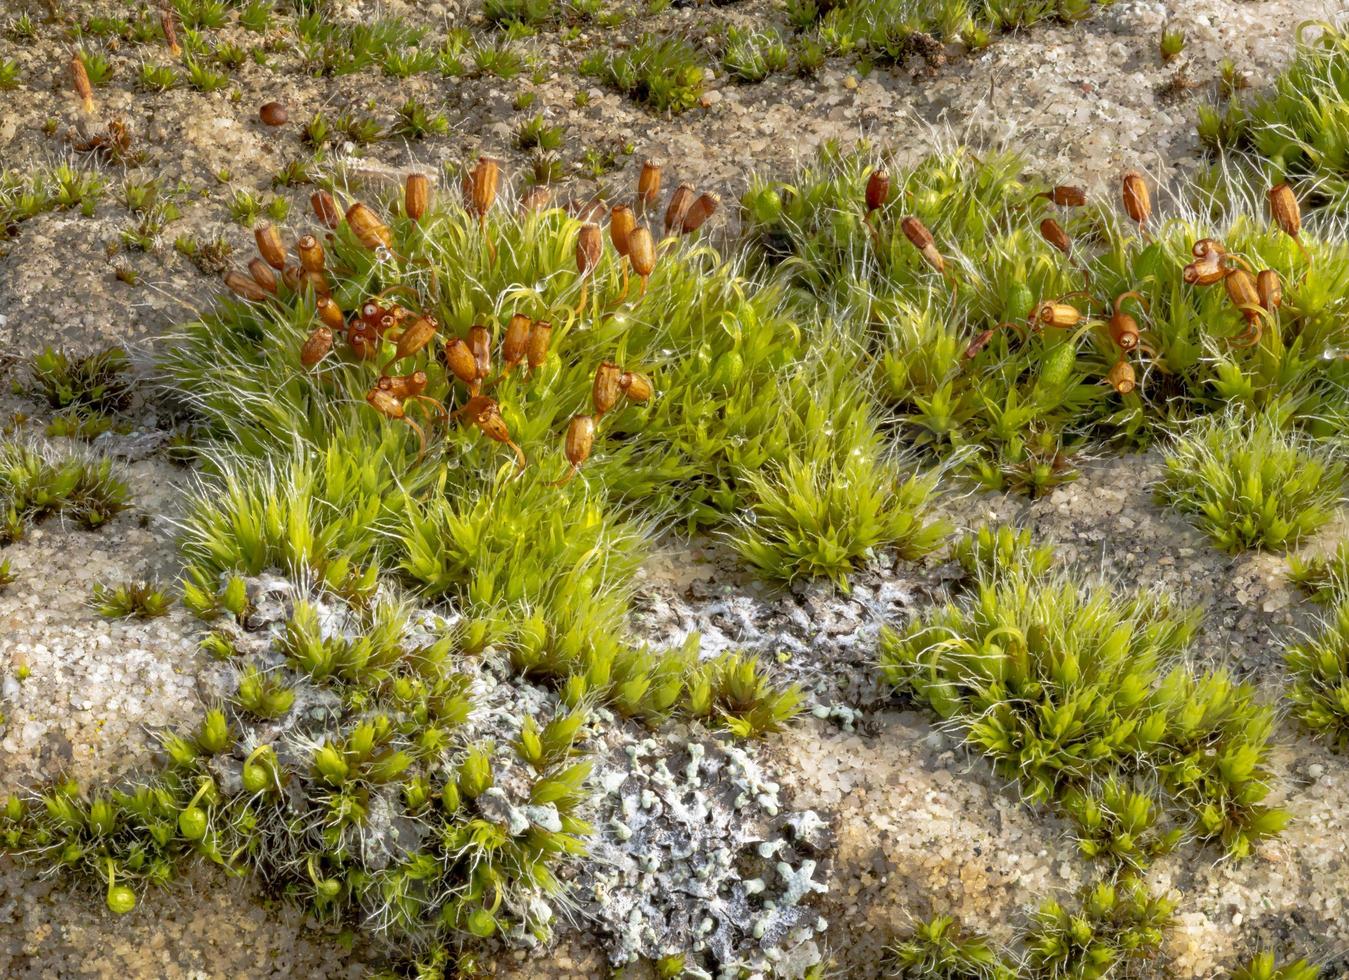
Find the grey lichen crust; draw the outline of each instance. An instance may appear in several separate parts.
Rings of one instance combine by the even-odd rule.
[[[826,890],[824,857],[833,843],[829,830],[814,812],[784,813],[781,790],[756,759],[753,748],[714,739],[698,726],[679,726],[654,737],[627,739],[623,729],[596,770],[597,796],[592,860],[581,866],[576,897],[585,913],[610,940],[609,957],[615,964],[684,953],[686,977],[799,977],[821,957],[813,938],[827,927],[810,898]]]
[[[588,784],[592,802],[581,812],[595,827],[588,854],[557,870],[568,886],[560,895],[523,889],[507,897],[515,918],[532,926],[511,930],[510,943],[527,946],[546,940],[559,917],[584,919],[608,940],[606,954],[614,965],[684,953],[687,976],[796,978],[821,959],[815,938],[827,928],[811,897],[823,892],[833,835],[814,811],[785,813],[782,791],[757,758],[754,746],[718,739],[698,725],[673,725],[656,732],[597,708],[596,766]],[[307,771],[316,749],[350,729],[353,711],[336,692],[288,669],[285,632],[300,599],[314,607],[323,637],[355,639],[355,616],[338,600],[316,597],[283,577],[265,575],[246,579],[249,612],[242,622],[221,624],[237,655],[199,675],[199,692],[206,703],[229,703],[245,670],[284,674],[296,697],[284,717],[269,721],[235,715],[244,726],[234,751],[213,758],[210,769],[225,797],[241,794],[244,759],[258,745],[272,745],[281,764],[292,771]],[[530,803],[531,775],[512,747],[526,716],[545,721],[559,710],[556,694],[509,676],[509,668],[490,651],[458,662],[473,706],[442,763],[448,776],[463,745],[491,743],[494,784],[471,802],[474,814],[516,838],[536,827],[556,833],[563,827],[555,806]],[[429,825],[403,804],[395,784],[372,792],[364,820],[344,831],[341,845],[368,874],[387,872],[428,846]],[[329,846],[313,787],[289,781],[278,819],[260,823],[268,867],[258,869],[277,882],[294,877],[302,854]],[[413,611],[403,641],[409,650],[428,645],[455,624],[434,612]],[[365,924],[376,936],[389,930],[389,910],[366,903]]]

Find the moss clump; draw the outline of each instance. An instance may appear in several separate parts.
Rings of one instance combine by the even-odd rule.
[[[1234,552],[1255,548],[1284,551],[1329,522],[1340,499],[1349,468],[1335,453],[1294,432],[1287,431],[1267,414],[1253,419],[1234,413],[1207,417],[1191,423],[1164,451],[1166,474],[1155,490],[1159,500],[1187,515],[1224,550]]]
[[[82,527],[91,529],[102,525],[126,507],[129,491],[125,483],[115,476],[111,461],[72,454],[59,455],[41,452],[14,442],[0,441],[0,545],[21,538],[29,525],[52,516],[68,517]]]
[[[681,112],[697,106],[703,91],[704,71],[695,48],[687,41],[677,38],[646,35],[631,48],[623,51],[595,52],[580,63],[581,74],[594,78],[659,112]]]
[[[1106,587],[1086,587],[1064,576],[1015,569],[981,580],[967,602],[937,610],[901,632],[885,631],[881,641],[880,666],[887,681],[932,706],[941,717],[959,725],[969,746],[989,758],[1003,775],[1016,780],[1028,802],[1053,804],[1079,820],[1082,837],[1092,851],[1143,867],[1149,856],[1144,840],[1152,815],[1125,791],[1136,780],[1154,780],[1166,799],[1167,808],[1197,840],[1218,842],[1233,856],[1246,856],[1255,840],[1281,830],[1288,814],[1260,803],[1270,790],[1264,759],[1273,725],[1273,711],[1256,703],[1252,687],[1236,683],[1225,673],[1197,674],[1179,664],[1198,623],[1196,614],[1176,610],[1164,596],[1116,594]],[[1116,819],[1126,828],[1135,823],[1141,839],[1123,852],[1105,838]],[[1117,780],[1107,799],[1096,798],[1096,785]]]
[[[1349,749],[1349,601],[1342,600],[1318,635],[1288,648],[1285,655],[1286,665],[1292,677],[1288,695],[1293,707],[1293,714],[1312,731],[1325,737],[1339,750]]]

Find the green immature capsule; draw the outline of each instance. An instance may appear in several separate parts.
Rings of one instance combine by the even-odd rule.
[[[209,823],[207,813],[197,806],[189,806],[180,812],[178,819],[178,825],[181,836],[189,840],[201,840],[205,836]]]
[[[110,886],[107,892],[106,901],[108,909],[114,913],[120,915],[131,912],[136,907],[136,897],[134,892],[126,886]]]

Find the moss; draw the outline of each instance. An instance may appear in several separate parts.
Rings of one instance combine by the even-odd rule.
[[[1146,809],[1125,790],[1136,779],[1154,779],[1167,798],[1168,811],[1188,823],[1187,833],[1202,841],[1216,841],[1234,856],[1246,856],[1257,839],[1280,830],[1288,814],[1260,803],[1270,790],[1264,759],[1273,727],[1273,711],[1255,702],[1253,689],[1222,673],[1200,674],[1181,666],[1180,659],[1198,624],[1196,614],[1175,609],[1165,596],[1115,594],[1105,587],[1086,588],[1063,576],[1015,568],[984,577],[967,601],[931,613],[902,632],[886,631],[881,638],[881,670],[887,681],[924,702],[963,731],[966,742],[1019,784],[1026,801],[1057,805],[1077,820],[1090,851],[1143,866],[1149,855],[1136,847],[1123,854],[1101,836],[1113,836],[1109,822],[1136,823]],[[1120,780],[1105,800],[1094,799],[1095,787],[1103,780]]]
[[[1206,417],[1190,424],[1164,452],[1167,473],[1156,489],[1157,498],[1192,518],[1221,548],[1234,552],[1252,548],[1286,550],[1330,521],[1341,498],[1349,469],[1336,454],[1305,437],[1285,431],[1268,414],[1254,419],[1236,413]]]

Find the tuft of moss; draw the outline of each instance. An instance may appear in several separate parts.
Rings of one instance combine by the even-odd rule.
[[[1294,716],[1312,731],[1325,737],[1339,750],[1349,750],[1349,599],[1342,599],[1317,635],[1287,648],[1284,660],[1291,676],[1288,694]]]
[[[113,586],[97,583],[92,590],[92,604],[99,614],[107,618],[134,618],[143,620],[164,616],[172,605],[172,598],[154,582],[139,580]]]
[[[59,454],[42,452],[11,441],[0,440],[0,544],[21,538],[27,526],[51,516],[68,517],[84,528],[99,527],[126,507],[129,493],[127,485],[115,476],[111,461],[77,454]]]
[[[629,49],[621,51],[599,51],[589,56],[581,63],[580,70],[583,75],[595,78],[617,91],[627,95],[656,111],[678,113],[692,108],[698,104],[703,92],[704,72],[695,49],[688,41],[679,38],[644,35]]]
[[[1258,954],[1249,961],[1233,971],[1229,980],[1317,980],[1322,974],[1321,969],[1302,959],[1278,961],[1273,952],[1264,951]]]
[[[907,980],[1012,980],[1017,975],[1015,969],[984,935],[963,930],[952,916],[938,915],[926,922],[919,923],[910,935],[888,947],[886,951],[886,976]]]
[[[41,353],[33,356],[28,365],[27,389],[35,395],[44,398],[52,409],[79,408],[101,413],[116,412],[126,407],[132,396],[131,364],[126,352],[121,347],[114,347],[83,357],[47,346]]]
[[[1163,452],[1167,472],[1156,488],[1157,499],[1189,517],[1225,551],[1234,552],[1255,548],[1286,550],[1330,521],[1341,498],[1349,468],[1336,452],[1280,425],[1276,419],[1265,413],[1253,419],[1237,412],[1200,418],[1189,425]]]
[[[880,664],[885,680],[931,706],[942,718],[958,725],[968,745],[991,760],[999,772],[1018,782],[1028,802],[1050,804],[1077,818],[1086,848],[1141,866],[1149,856],[1142,842],[1124,852],[1100,840],[1114,821],[1151,827],[1150,809],[1123,790],[1134,778],[1156,780],[1168,809],[1195,840],[1217,842],[1234,856],[1246,856],[1257,839],[1279,832],[1288,814],[1260,803],[1270,790],[1265,761],[1274,713],[1254,700],[1254,690],[1223,673],[1197,674],[1180,665],[1181,656],[1197,629],[1198,613],[1176,610],[1165,595],[1120,595],[1103,586],[1086,587],[1065,576],[1017,569],[982,580],[965,603],[934,611],[901,632],[886,630],[881,637]],[[1095,786],[1110,779],[1120,781],[1107,799],[1097,798]]]

